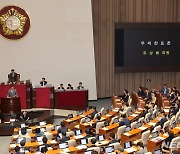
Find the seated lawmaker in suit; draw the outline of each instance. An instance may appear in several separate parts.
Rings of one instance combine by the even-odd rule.
[[[82,82],[79,82],[79,86],[76,88],[79,90],[81,90],[85,88],[82,86]]]
[[[93,106],[94,111],[93,112],[92,114],[91,112],[91,119],[94,119],[95,114],[99,112],[97,111],[95,106]]]
[[[146,87],[145,94],[145,101],[148,102],[152,100],[152,96],[150,91],[149,93],[149,91]]]
[[[130,120],[126,117],[126,114],[123,114],[121,115],[122,119],[119,123],[120,127],[121,126],[125,125],[127,127],[131,127],[131,125],[129,124],[131,124]]]
[[[110,140],[109,144],[110,144],[114,143],[119,142],[119,141],[115,139],[115,134],[114,133],[110,133]]]
[[[58,90],[62,90],[65,91],[65,89],[62,83],[61,83],[59,87],[58,86]]]
[[[68,129],[65,125],[63,121],[61,123],[61,127],[59,127],[58,132],[64,133],[62,132],[68,132]]]
[[[8,93],[7,97],[10,98],[18,97],[18,95],[16,89],[14,89],[13,85],[8,91]]]
[[[127,103],[129,99],[129,95],[128,90],[124,90],[124,93],[122,97],[122,100]]]
[[[73,88],[71,84],[68,84],[67,90],[68,89],[69,90],[73,90]]]
[[[29,116],[28,116],[26,111],[23,111],[20,116],[20,120],[25,121],[29,120]]]
[[[40,83],[41,86],[45,86],[47,84],[47,80],[46,82],[45,78],[42,78],[42,81]]]
[[[137,91],[138,96],[143,97],[145,97],[145,93],[142,87],[140,85],[139,89],[138,93]]]
[[[163,86],[163,87],[159,92],[165,95],[168,95],[169,94],[169,90],[166,85],[165,83]]]
[[[58,141],[61,143],[63,143],[71,139],[70,138],[69,136],[65,136],[67,135],[66,132],[62,132],[62,138]]]
[[[138,154],[143,154],[148,152],[144,147],[144,146],[142,142],[138,142],[137,145],[139,148],[139,150],[135,153]]]
[[[17,81],[17,73],[13,70],[15,69],[12,69],[10,74],[8,74],[8,83],[15,84]]]

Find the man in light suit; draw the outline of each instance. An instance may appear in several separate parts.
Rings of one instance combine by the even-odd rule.
[[[12,69],[10,74],[8,74],[8,83],[12,83],[13,84],[17,82],[17,73],[13,70],[15,69]]]
[[[15,90],[13,86],[8,90],[8,94],[7,97],[9,98],[18,97],[18,95],[16,89]]]

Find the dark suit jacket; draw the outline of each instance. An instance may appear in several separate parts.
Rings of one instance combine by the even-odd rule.
[[[119,141],[115,139],[113,140],[112,140],[108,143],[110,144],[114,143],[119,142]]]
[[[82,86],[78,86],[77,88],[78,90],[83,89],[85,88]]]
[[[123,95],[122,98],[124,102],[128,102],[129,96],[130,95]]]
[[[151,101],[152,99],[152,97],[151,92],[147,92],[149,93],[145,93],[145,98],[147,98],[147,101]]]
[[[162,129],[164,124],[167,120],[167,118],[162,118],[159,122],[159,123],[161,126]]]
[[[145,97],[145,93],[142,89],[141,91],[138,91],[138,95],[142,97]]]
[[[67,132],[68,132],[68,128],[65,126],[63,127],[59,127],[58,132],[59,132],[63,133],[64,131],[64,133]]]
[[[93,119],[96,113],[99,113],[95,110],[91,115],[91,119]]]
[[[172,112],[174,116],[175,114],[176,116],[176,114],[179,110],[178,106],[177,108],[173,108]]]
[[[169,89],[167,88],[163,88],[160,92],[166,95],[169,93]]]
[[[41,81],[40,84],[41,86],[45,86],[47,83],[47,81],[43,81],[45,82]]]
[[[129,119],[125,118],[121,121],[120,122],[120,126],[126,125],[126,127],[132,127],[130,125],[131,123]]]
[[[17,73],[14,72],[14,76],[13,73],[10,73],[8,76],[8,82],[17,82]]]
[[[17,91],[14,89],[9,89],[8,93],[8,97],[12,97],[10,98],[17,96]]]

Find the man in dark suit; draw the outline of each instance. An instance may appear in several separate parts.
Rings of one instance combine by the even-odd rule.
[[[167,84],[164,84],[162,90],[160,90],[160,93],[164,93],[162,94],[167,95],[169,94],[169,90],[166,85]]]
[[[62,132],[62,137],[59,141],[61,142],[59,143],[63,143],[71,139],[70,138],[69,136],[66,136],[66,132]]]
[[[65,89],[62,83],[61,83],[59,87],[57,88],[60,90],[64,91]]]
[[[7,97],[9,98],[18,97],[18,95],[16,89],[15,90],[13,86],[8,90],[8,94]]]
[[[17,73],[13,70],[15,69],[12,69],[10,74],[8,74],[8,83],[10,83],[15,84],[17,81]]]
[[[164,113],[162,118],[159,122],[159,126],[160,124],[162,129],[164,124],[167,120],[166,115],[165,113]]]
[[[76,88],[79,90],[81,90],[85,88],[82,86],[82,82],[79,82],[79,86]]]
[[[91,115],[91,119],[94,119],[95,114],[98,113],[95,106],[93,106],[94,111]]]
[[[149,93],[149,91],[146,87],[145,94],[145,101],[148,102],[152,100],[152,96],[150,91]]]
[[[45,86],[47,84],[47,80],[46,82],[45,78],[42,78],[42,81],[40,83],[41,86]]]
[[[131,124],[130,120],[126,118],[126,114],[121,115],[122,119],[123,118],[120,122],[119,125],[121,126],[126,125],[126,127],[131,127],[130,124]]]
[[[119,141],[115,139],[115,134],[114,133],[110,133],[110,140],[109,144],[115,143]]]
[[[145,97],[145,93],[142,87],[140,85],[139,90],[137,93],[139,97],[140,96],[144,98]]]
[[[63,121],[61,123],[61,127],[59,127],[58,132],[64,133],[62,132],[68,132],[68,129],[65,125]]]
[[[178,104],[176,103],[175,102],[173,109],[172,107],[172,111],[171,109],[173,115],[177,115],[176,114],[179,110]]]

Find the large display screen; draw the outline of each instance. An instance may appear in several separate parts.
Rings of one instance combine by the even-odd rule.
[[[133,72],[164,71],[180,71],[180,23],[135,23],[137,24],[131,23],[124,23],[122,24],[116,24],[115,33],[115,66],[116,70],[123,72]]]

